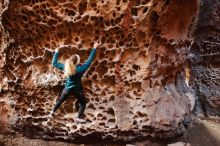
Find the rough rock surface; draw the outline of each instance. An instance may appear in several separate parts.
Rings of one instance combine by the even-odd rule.
[[[188,143],[178,142],[176,143],[166,145],[168,146],[192,146]]]
[[[220,116],[220,24],[220,0],[202,0],[201,2],[200,11],[197,22],[196,29],[194,30],[193,37],[194,42],[193,42],[190,53],[192,73],[192,85],[198,97],[202,107],[205,115],[216,115]]]
[[[188,79],[187,57],[191,44],[190,29],[197,15],[199,0],[130,0],[119,0],[115,1],[107,0],[76,0],[72,1],[64,0],[10,0],[12,1],[2,0],[0,4],[1,23],[0,74],[0,113],[0,123],[10,131],[19,132],[31,137],[53,139],[62,139],[72,141],[82,141],[89,138],[97,138],[119,140],[130,140],[141,136],[170,137],[182,133],[185,128],[183,124],[188,117],[193,107],[193,97],[184,81]],[[52,119],[47,116],[63,88],[64,77],[61,72],[51,66],[53,51],[60,44],[72,44],[73,48],[63,48],[59,61],[62,62],[72,54],[76,53],[80,55],[83,61],[87,58],[93,43],[98,40],[103,44],[97,50],[97,54],[95,60],[83,79],[83,83],[87,100],[87,106],[85,114],[86,124],[76,124],[74,120],[75,112],[73,107],[75,100],[72,96],[65,102]]]

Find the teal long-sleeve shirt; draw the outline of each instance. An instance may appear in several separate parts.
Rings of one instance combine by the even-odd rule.
[[[73,75],[67,78],[66,79],[65,84],[65,88],[68,89],[75,88],[79,89],[83,89],[81,83],[81,79],[86,70],[90,67],[90,66],[95,57],[96,52],[96,48],[93,48],[89,56],[89,57],[83,65],[78,65],[76,68],[76,73]],[[58,61],[58,56],[59,52],[55,52],[52,60],[52,65],[57,68],[63,71],[64,71],[64,64],[58,62],[57,59]]]

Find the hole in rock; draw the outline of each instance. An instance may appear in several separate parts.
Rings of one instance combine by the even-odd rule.
[[[79,14],[81,15],[86,11],[87,7],[87,2],[85,1],[81,1],[79,5]]]
[[[124,67],[124,64],[120,64],[119,67],[122,68]]]
[[[133,86],[131,87],[138,89],[140,89],[142,84],[141,82],[134,82],[130,84]]]
[[[24,22],[28,21],[28,17],[24,16],[22,16],[23,21],[26,21]]]
[[[147,119],[148,115],[139,111],[138,111],[135,113],[139,116],[137,117],[146,117]]]
[[[108,119],[104,116],[104,117],[100,119],[103,120],[101,121],[106,120]]]
[[[94,105],[90,103],[88,106],[88,108],[95,110],[96,109]]]
[[[108,28],[110,26],[110,22],[109,21],[105,21],[105,24]]]
[[[117,0],[116,3],[116,5],[119,5],[120,4],[120,0]]]
[[[80,40],[78,39],[80,38],[76,37],[73,39],[77,42]]]
[[[76,14],[76,12],[72,10],[69,10],[68,13],[69,16],[75,16]]]
[[[46,4],[42,4],[42,8],[45,9],[46,9]]]
[[[87,113],[87,116],[89,117],[93,117],[95,116],[91,113]]]
[[[148,11],[148,7],[146,7],[145,9],[144,7],[143,14],[147,12]]]
[[[112,18],[111,20],[111,25],[114,26],[115,26],[115,22]]]
[[[132,70],[127,71],[129,72],[130,76],[132,76],[136,74],[136,72]]]
[[[130,85],[129,81],[125,81],[125,85],[128,86]]]
[[[87,122],[91,123],[92,121],[90,119],[86,119]]]
[[[115,84],[115,75],[111,75],[113,76],[107,76],[106,79],[102,80],[105,81],[106,81],[107,84],[111,86],[114,86]]]
[[[133,125],[136,125],[137,123],[137,121],[135,119],[133,122]]]
[[[104,101],[103,99],[103,103],[107,103],[107,102],[106,98]],[[104,94],[101,95],[106,96],[106,94],[107,93],[103,92]]]
[[[154,22],[154,23],[158,21],[159,17],[158,13],[154,11],[151,13],[150,20]]]
[[[116,17],[116,13],[114,11],[113,13],[113,17]]]
[[[132,16],[137,16],[138,14],[137,8],[132,8],[131,11]]]
[[[95,40],[99,40],[99,36],[95,36]]]
[[[81,43],[77,45],[79,49],[83,47],[83,44]]]
[[[98,18],[95,16],[91,16],[90,19],[92,21],[98,21]]]
[[[96,81],[98,77],[97,73],[96,75],[95,73],[92,78],[93,81]]]
[[[110,95],[109,101],[114,101],[115,97],[113,94],[111,97]]]
[[[121,18],[119,17],[115,19],[115,24],[119,24],[121,22]]]
[[[91,67],[90,72],[94,72],[95,71],[95,67]]]
[[[95,101],[98,102],[99,102],[99,98],[95,98]]]
[[[119,45],[122,46],[124,46],[124,41],[119,41]]]
[[[101,126],[105,126],[105,124],[106,123],[102,122],[98,124]]]
[[[101,106],[101,107],[98,108],[100,109],[105,109],[105,108]]]
[[[115,121],[115,119],[109,119],[108,122],[110,122],[114,123]]]
[[[129,111],[129,113],[133,115],[134,113],[135,112]]]
[[[80,132],[84,134],[88,133],[88,131],[84,129],[82,129],[81,127]]]
[[[46,23],[50,26],[58,24],[56,23],[58,22],[54,19],[51,19]]]
[[[115,116],[115,112],[114,112],[113,108],[108,108],[107,113],[113,116]]]
[[[137,71],[140,70],[140,66],[134,64],[132,67],[133,69]]]
[[[103,23],[104,19],[103,17],[99,17],[99,22],[102,23]]]
[[[100,113],[96,116],[98,117],[102,117],[104,116]]]

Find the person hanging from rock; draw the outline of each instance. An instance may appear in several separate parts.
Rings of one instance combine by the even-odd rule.
[[[59,51],[63,46],[58,47],[55,51],[52,61],[52,65],[57,68],[63,71],[64,71],[65,81],[65,86],[61,94],[61,97],[57,101],[51,113],[50,114],[51,117],[54,113],[69,96],[71,94],[73,94],[77,100],[75,107],[77,109],[79,109],[78,114],[76,120],[77,123],[84,123],[87,121],[86,120],[82,118],[84,112],[86,107],[86,100],[85,96],[83,92],[83,88],[81,83],[81,79],[83,75],[90,66],[95,57],[96,51],[96,49],[98,45],[98,43],[94,43],[94,46],[88,58],[84,64],[80,65],[80,59],[79,55],[76,54],[71,56],[70,58],[66,59],[64,64],[60,63],[56,60],[58,60]]]

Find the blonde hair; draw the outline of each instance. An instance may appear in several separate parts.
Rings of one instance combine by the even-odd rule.
[[[64,68],[64,75],[66,79],[68,77],[75,74],[76,72],[76,66],[80,63],[80,59],[79,55],[76,54],[72,56],[65,61]]]

